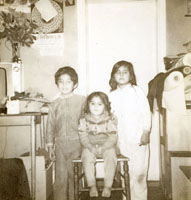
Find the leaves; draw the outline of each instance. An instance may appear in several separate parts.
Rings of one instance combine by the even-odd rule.
[[[0,12],[0,38],[5,38],[12,43],[15,42],[19,42],[22,46],[26,46],[30,47],[34,42],[35,39],[36,41],[36,38],[33,34],[34,30],[39,26],[33,21],[31,21],[27,18],[25,13],[20,12],[16,12],[14,9],[10,8],[9,7],[9,12]]]

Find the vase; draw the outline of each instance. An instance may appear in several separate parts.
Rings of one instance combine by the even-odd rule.
[[[18,42],[13,42],[11,43],[12,47],[12,62],[17,62],[17,63],[21,62],[20,53],[20,43]]]

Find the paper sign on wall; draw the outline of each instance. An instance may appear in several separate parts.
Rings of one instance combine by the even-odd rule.
[[[33,45],[31,46],[34,48],[39,50],[41,56],[63,56],[64,52],[64,34],[59,33],[55,33],[53,34],[40,34],[36,35],[37,39]]]

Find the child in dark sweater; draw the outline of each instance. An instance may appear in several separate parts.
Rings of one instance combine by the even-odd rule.
[[[60,92],[60,96],[51,103],[48,116],[46,141],[49,151],[51,160],[56,156],[56,174],[54,192],[54,200],[74,200],[74,190],[73,175],[72,160],[77,157],[81,156],[81,145],[79,140],[78,129],[78,124],[82,109],[85,101],[85,97],[80,95],[74,94],[73,92],[76,88],[78,84],[78,76],[74,69],[67,66],[59,69],[55,74],[55,81]],[[55,152],[53,151],[55,146]]]

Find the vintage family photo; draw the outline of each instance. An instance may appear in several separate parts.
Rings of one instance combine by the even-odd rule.
[[[0,0],[0,200],[191,200],[191,44],[191,0]]]

